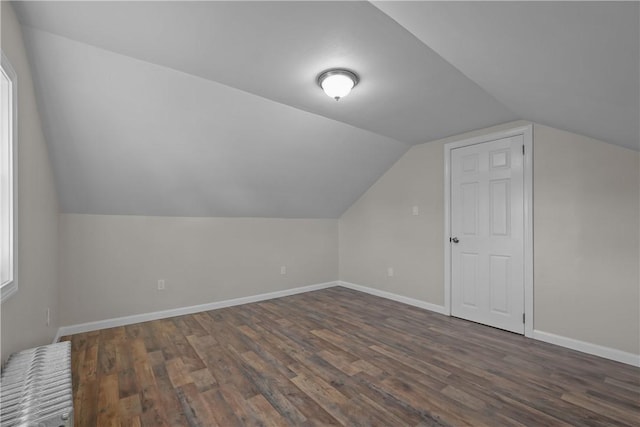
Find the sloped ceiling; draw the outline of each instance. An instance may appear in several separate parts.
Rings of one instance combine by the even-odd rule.
[[[638,149],[638,27],[622,12],[638,12],[632,5],[620,13],[604,5],[597,11],[581,6],[546,6],[535,13],[514,6],[422,3],[313,2],[21,2],[15,4],[24,29],[63,212],[78,213],[195,216],[338,217],[412,145],[522,117]],[[347,67],[359,73],[362,80],[351,95],[337,102],[325,96],[315,83],[318,73],[330,67]],[[531,32],[543,21],[545,37]],[[605,81],[607,68],[617,81]],[[577,27],[590,35],[571,35]],[[622,23],[608,21],[621,14]],[[622,53],[608,52],[614,44]],[[605,24],[597,19],[605,14]]]
[[[373,2],[382,10],[520,117],[589,136],[640,151],[640,2],[418,2]]]

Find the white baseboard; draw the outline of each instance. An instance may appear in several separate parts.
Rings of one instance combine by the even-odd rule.
[[[160,311],[127,316],[73,325],[60,327],[52,343],[56,343],[63,336],[138,323],[184,315],[256,302],[303,293],[337,286],[339,282],[327,282],[323,283],[272,292],[203,304]]]
[[[338,281],[338,285],[344,287],[373,295],[403,303],[445,315],[449,315],[444,306],[437,305],[416,299],[373,288],[342,281]]]
[[[533,338],[542,341],[593,355],[627,364],[634,366],[640,367],[640,355],[626,352],[608,347],[582,341],[537,330],[533,330]]]
[[[339,286],[403,303],[445,315],[449,315],[444,306],[434,304],[408,297],[369,287],[342,281],[334,281],[244,297],[154,312],[115,318],[92,322],[60,327],[53,341],[55,344],[63,336],[161,319],[261,301]],[[533,330],[533,338],[542,341],[634,366],[640,367],[640,355],[561,336],[546,332]]]
[[[567,348],[594,355],[634,366],[640,367],[640,355],[626,352],[619,350],[569,338],[537,330],[533,330],[533,339],[546,342]],[[355,284],[347,282],[339,281],[338,284],[344,287],[407,304],[435,312],[440,314],[449,315],[444,306],[434,304],[365,286]]]
[[[58,329],[55,336],[54,337],[52,342],[53,344],[58,343],[61,337],[65,335],[63,334],[62,333],[62,328],[63,327],[59,328]]]

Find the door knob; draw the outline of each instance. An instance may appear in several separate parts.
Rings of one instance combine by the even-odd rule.
[[[458,241],[460,240],[456,237],[453,237],[451,240],[451,242],[456,243],[460,242]]]

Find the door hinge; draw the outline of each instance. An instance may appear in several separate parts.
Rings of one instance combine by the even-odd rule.
[[[523,143],[522,148],[522,153],[524,156],[525,152],[525,146]]]
[[[522,322],[525,323],[525,313],[523,313],[522,316]]]

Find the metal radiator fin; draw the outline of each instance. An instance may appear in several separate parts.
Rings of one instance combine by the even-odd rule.
[[[71,372],[71,350],[69,341],[30,349],[13,354],[8,360],[2,371],[0,397],[0,425],[10,427],[73,427],[73,402]]]

